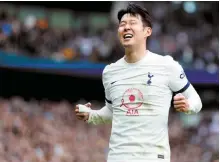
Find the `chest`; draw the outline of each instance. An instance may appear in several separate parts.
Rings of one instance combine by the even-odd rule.
[[[133,103],[137,103],[145,101],[145,102],[149,102],[153,101],[153,98],[163,97],[169,93],[170,93],[170,90],[168,85],[169,83],[169,75],[164,68],[145,67],[145,68],[141,67],[143,68],[138,68],[122,69],[120,70],[112,76],[111,81],[109,84],[108,89],[110,93],[110,96],[114,104],[115,103],[119,103],[123,100],[128,103],[132,104]]]

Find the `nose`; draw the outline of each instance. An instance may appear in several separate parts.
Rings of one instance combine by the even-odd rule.
[[[130,29],[130,25],[127,23],[124,28],[125,32],[126,31]]]

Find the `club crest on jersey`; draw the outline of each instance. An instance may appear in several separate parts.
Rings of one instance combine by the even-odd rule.
[[[147,81],[147,85],[151,85],[152,81],[151,82],[152,77],[154,77],[154,75],[152,75],[149,71],[148,76],[149,80]]]
[[[186,76],[183,70],[182,73],[180,75],[180,79],[182,79]]]
[[[126,108],[127,108],[127,110],[126,115],[129,116],[137,116],[139,115],[138,108],[140,108],[142,106],[143,102],[144,98],[143,100],[143,95],[141,91],[139,89],[135,88],[129,88],[131,89],[127,89],[124,93],[122,98],[120,107],[122,107],[122,106]]]

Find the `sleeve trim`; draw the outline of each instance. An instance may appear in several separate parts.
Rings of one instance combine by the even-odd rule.
[[[187,83],[183,88],[178,91],[174,92],[175,94],[179,93],[183,93],[190,85],[190,84],[189,80]]]
[[[105,97],[106,102],[109,102],[107,103],[112,104],[112,101],[111,101],[106,98]]]

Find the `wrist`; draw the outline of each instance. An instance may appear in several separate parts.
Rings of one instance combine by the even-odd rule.
[[[85,121],[89,124],[92,123],[92,112],[95,110],[90,110],[90,112],[88,114],[88,119]]]

